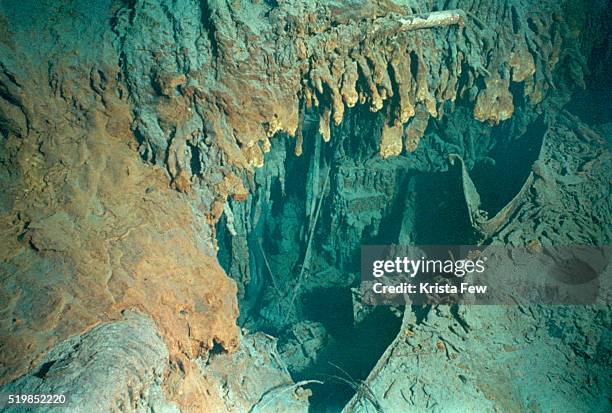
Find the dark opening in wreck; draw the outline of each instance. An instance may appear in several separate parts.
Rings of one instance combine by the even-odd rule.
[[[522,116],[498,126],[484,125],[473,119],[466,105],[461,102],[441,120],[431,120],[417,151],[383,161],[378,155],[378,143],[384,117],[360,105],[347,113],[343,124],[331,129],[332,141],[324,143],[309,115],[305,117],[301,156],[294,155],[295,139],[283,135],[273,138],[271,151],[265,155],[263,167],[255,173],[249,198],[239,202],[230,201],[216,228],[219,262],[239,286],[240,325],[252,331],[262,331],[278,338],[279,352],[295,381],[314,379],[324,382],[307,385],[313,393],[309,403],[312,412],[340,411],[361,387],[377,362],[400,331],[404,307],[382,307],[363,309],[354,294],[359,282],[360,245],[384,244],[423,245],[466,245],[486,241],[470,223],[470,213],[463,190],[461,166],[450,161],[456,152],[462,155],[481,197],[480,209],[492,217],[514,198],[524,185],[539,154],[546,128],[541,115]],[[410,306],[419,323],[426,317],[429,307]]]

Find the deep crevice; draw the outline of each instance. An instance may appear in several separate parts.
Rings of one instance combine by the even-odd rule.
[[[275,137],[262,169],[254,177],[255,189],[247,202],[230,202],[236,234],[229,234],[227,217],[222,217],[217,227],[220,263],[239,284],[240,324],[252,331],[262,331],[277,337],[279,351],[295,381],[317,379],[326,383],[311,386],[310,412],[332,412],[341,410],[399,332],[404,308],[372,307],[362,314],[357,311],[351,289],[359,285],[360,246],[370,244],[449,245],[469,245],[477,242],[477,236],[471,226],[457,168],[449,168],[448,153],[462,153],[481,195],[484,208],[492,214],[517,193],[538,154],[545,127],[542,117],[528,126],[507,124],[487,128],[471,118],[471,112],[462,109],[449,113],[444,121],[431,122],[417,152],[386,160],[379,159],[377,141],[385,118],[379,113],[372,113],[362,104],[348,112],[341,126],[332,128],[332,142],[318,142],[316,114],[309,112],[305,115],[303,154],[297,158],[293,153],[293,141],[285,135]],[[311,252],[306,253],[311,225],[316,218],[307,214],[322,198],[321,214],[316,221]],[[431,306],[409,306],[416,324],[424,323],[431,310]],[[454,308],[458,328],[469,328]],[[329,181],[324,185],[328,165],[331,169]],[[467,135],[461,128],[474,131]],[[517,105],[525,104],[519,96]],[[515,139],[517,131],[524,131]]]

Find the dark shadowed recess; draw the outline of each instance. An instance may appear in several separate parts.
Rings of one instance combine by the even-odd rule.
[[[297,323],[321,323],[325,331],[324,343],[307,362],[307,368],[296,369],[288,363],[289,370],[296,381],[314,379],[323,381],[324,385],[312,384],[311,412],[339,412],[350,399],[400,330],[402,309],[375,308],[361,320],[355,320],[351,287],[358,286],[359,245],[407,242],[423,245],[450,244],[470,244],[477,240],[469,222],[458,169],[448,167],[447,156],[452,151],[463,151],[467,165],[474,165],[470,172],[482,198],[482,207],[492,216],[517,194],[527,177],[540,149],[545,128],[542,117],[516,125],[509,122],[487,129],[488,138],[472,144],[485,146],[467,151],[464,144],[445,136],[443,121],[431,121],[422,145],[427,154],[407,154],[388,160],[379,160],[377,144],[382,124],[381,116],[356,107],[340,127],[334,128],[331,142],[317,144],[316,128],[306,120],[303,153],[298,157],[293,154],[295,139],[279,136],[273,139],[272,150],[266,157],[266,164],[255,180],[255,186],[269,185],[267,202],[257,205],[261,191],[245,204],[233,204],[236,225],[240,224],[241,207],[247,209],[245,217],[262,217],[263,223],[243,223],[248,234],[242,248],[228,232],[226,216],[217,225],[220,264],[242,285],[241,322],[251,329],[257,329],[278,337],[280,344],[292,339],[291,330]],[[308,244],[309,219],[305,211],[311,201],[320,199],[327,165],[331,170],[311,248],[311,273],[317,275],[296,287]],[[381,217],[359,230],[342,218],[354,214],[358,222],[363,209]],[[454,120],[450,126],[472,121],[467,127],[482,133],[482,126],[472,119],[465,121],[466,111],[446,114]],[[236,264],[248,259],[251,266],[247,277],[236,276]],[[418,321],[423,319],[429,308],[411,307]],[[372,193],[388,198],[379,204],[370,204]],[[344,176],[341,170],[357,170],[366,175]],[[318,184],[312,184],[313,168],[319,168]],[[362,195],[365,200],[355,212],[350,209]],[[294,290],[298,291],[293,306],[286,305]],[[463,139],[463,133],[455,133],[455,139]],[[271,184],[265,184],[264,176],[271,178]],[[516,106],[524,104],[519,95]],[[343,187],[342,179],[351,181]]]
[[[401,326],[401,319],[384,307],[377,308],[358,324],[353,323],[352,305],[350,291],[344,288],[315,289],[304,297],[304,306],[307,310],[305,315],[313,320],[322,322],[329,331],[333,331],[333,338],[328,346],[321,352],[316,363],[303,373],[294,378],[299,380],[313,378],[325,382],[324,386],[310,385],[313,395],[310,399],[312,412],[340,412],[353,395],[357,386],[365,379],[388,346],[396,336]]]
[[[489,154],[490,158],[485,161],[476,163],[471,173],[472,178],[481,198],[481,207],[492,217],[502,209],[518,193],[525,182],[531,170],[533,164],[537,159],[541,148],[546,127],[543,116],[539,116],[533,123],[528,125],[526,131],[516,138],[512,134],[511,121],[506,124],[502,124],[492,130],[495,144]]]

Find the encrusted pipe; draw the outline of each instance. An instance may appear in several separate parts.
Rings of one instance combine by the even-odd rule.
[[[417,15],[401,18],[399,19],[400,27],[400,31],[410,31],[445,26],[455,25],[457,24],[463,26],[465,21],[466,14],[463,10],[457,9],[455,10],[450,10],[433,12],[426,14]]]
[[[381,28],[388,30],[392,28],[398,32],[402,32],[446,26],[457,25],[463,26],[466,19],[466,13],[462,10],[457,9],[453,10],[438,11],[425,14],[420,14],[408,16],[402,16],[398,18],[395,14],[379,18],[375,20],[373,26],[375,27],[374,32]]]

